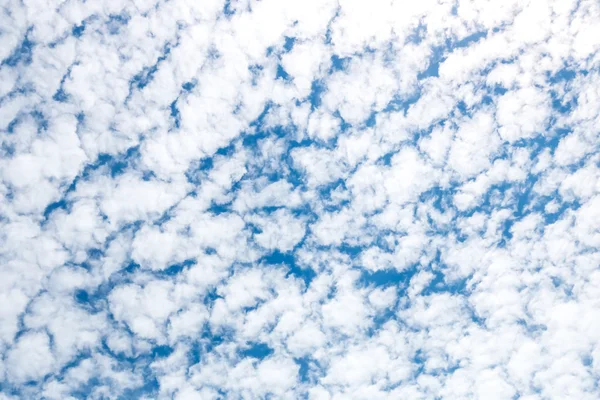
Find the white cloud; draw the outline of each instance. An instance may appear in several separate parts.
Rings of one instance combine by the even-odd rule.
[[[297,243],[302,239],[305,233],[305,229],[303,221],[295,217],[289,213],[283,210],[279,210],[266,217],[252,217],[249,221],[257,224],[261,229],[261,233],[255,235],[256,242],[261,246],[267,249],[276,249],[285,252],[292,250]]]
[[[47,334],[42,332],[32,332],[24,335],[17,341],[15,347],[8,353],[7,362],[10,367],[7,371],[10,380],[17,383],[24,383],[30,380],[37,380],[43,377],[54,369],[55,362],[54,357],[50,348],[50,340]]]

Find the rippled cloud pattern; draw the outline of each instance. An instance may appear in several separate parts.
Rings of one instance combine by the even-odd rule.
[[[97,0],[11,0],[0,2],[0,399],[415,399],[598,400],[600,396],[600,3],[595,0],[334,0]]]

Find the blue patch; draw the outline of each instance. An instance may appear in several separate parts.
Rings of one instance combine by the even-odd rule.
[[[126,273],[132,273],[140,269],[140,265],[137,263],[133,261],[132,261],[128,263],[123,270]]]
[[[494,95],[499,96],[501,96],[508,92],[509,91],[505,88],[500,86],[495,86],[492,91]]]
[[[268,131],[263,130],[259,130],[256,132],[258,133],[245,135],[242,140],[242,145],[247,148],[256,149],[258,148],[258,145],[259,141],[268,137],[270,132]]]
[[[90,355],[89,352],[85,351],[80,354],[76,356],[70,361],[65,364],[60,370],[57,374],[57,376],[63,376],[68,370],[78,366],[80,365],[83,360],[89,359]]]
[[[370,115],[365,122],[365,126],[368,127],[374,127],[376,123],[376,120],[377,112],[372,111]]]
[[[215,288],[213,288],[206,292],[206,293],[203,300],[203,304],[208,307],[211,308],[214,304],[215,300],[223,298],[217,292]]]
[[[294,359],[295,363],[299,366],[298,376],[299,375],[300,382],[305,383],[311,383],[311,378],[310,374],[311,370],[311,364],[315,364],[315,361],[308,357],[303,357]]]
[[[263,121],[264,117],[268,114],[266,110],[259,118],[250,124],[251,127],[257,127],[256,133],[252,134],[247,134],[243,136],[242,145],[247,148],[258,150],[258,145],[261,140],[270,137],[284,138],[289,135],[290,131],[281,126],[272,127],[268,129],[262,129]],[[267,107],[264,108],[267,110]]]
[[[65,102],[68,100],[68,96],[66,92],[61,88],[59,88],[52,98],[54,101],[61,102]]]
[[[494,98],[488,95],[484,95],[480,103],[482,105],[489,105],[494,103]]]
[[[16,117],[8,124],[7,129],[7,133],[12,134],[13,134],[16,127],[20,122],[20,118],[18,117]]]
[[[347,66],[349,63],[351,59],[347,57],[342,58],[337,55],[334,54],[330,59],[331,63],[331,67],[329,71],[329,74],[331,74],[338,71],[342,71],[346,70]]]
[[[146,87],[153,79],[155,74],[158,70],[159,66],[163,61],[167,59],[168,55],[170,54],[171,48],[167,45],[163,51],[163,54],[159,57],[153,65],[146,67],[132,78],[130,82],[130,95],[133,88],[142,89]]]
[[[38,126],[38,134],[39,132],[47,130],[49,121],[48,120],[44,115],[43,113],[37,110],[35,110],[31,112],[31,114],[35,121]]]
[[[69,395],[77,399],[84,400],[89,398],[91,393],[93,393],[96,387],[102,386],[102,382],[97,377],[93,377],[84,383],[79,385],[79,387],[73,390]]]
[[[414,356],[411,361],[413,365],[417,366],[416,371],[413,372],[413,376],[418,376],[422,374],[424,370],[425,363],[427,360],[427,358],[422,349],[417,349]]]
[[[25,37],[19,46],[15,49],[11,55],[2,61],[2,65],[5,65],[9,67],[15,67],[20,64],[30,65],[32,61],[32,55],[33,51],[34,43],[28,39],[29,30]]]
[[[252,85],[255,86],[257,85],[260,75],[264,68],[262,65],[255,64],[249,66],[248,69],[250,71],[252,78]]]
[[[479,41],[479,40],[487,37],[487,31],[480,31],[467,36],[459,41],[452,42],[448,42],[447,45],[449,49],[462,48],[470,46],[471,44]]]
[[[44,219],[47,220],[54,211],[57,210],[61,209],[63,210],[67,210],[67,202],[63,199],[60,200],[52,203],[48,205],[45,209],[43,213]]]
[[[72,31],[72,35],[77,38],[81,37],[82,36],[84,32],[86,27],[86,23],[84,22],[81,23],[83,24],[73,26]]]
[[[220,58],[220,54],[217,48],[213,46],[211,46],[208,50],[207,54],[207,58],[213,60]]]
[[[262,360],[273,354],[274,350],[264,343],[250,343],[250,347],[244,350],[240,351],[240,356],[244,357],[249,357],[258,359]]]
[[[233,155],[235,151],[235,145],[232,144],[227,146],[219,148],[216,152],[215,154],[221,156],[225,157],[229,157]]]
[[[332,33],[332,29],[331,27],[336,18],[338,18],[340,14],[341,8],[339,5],[334,16],[329,20],[326,31],[324,43],[328,45],[331,44],[332,40],[331,37]]]
[[[294,37],[287,37],[286,35],[285,40],[285,42],[283,47],[285,52],[290,52],[293,48],[295,44],[296,40],[296,38]]]
[[[231,203],[221,204],[219,204],[213,203],[208,209],[207,211],[216,215],[227,213],[231,211]]]
[[[577,201],[570,203],[565,202],[561,203],[559,208],[556,212],[552,213],[544,213],[543,216],[545,224],[552,224],[559,220],[564,214],[568,210],[576,210],[582,205]]]
[[[304,184],[303,173],[299,170],[293,167],[293,163],[290,161],[286,163],[289,168],[286,175],[285,176],[285,180],[292,185],[293,188],[296,188],[304,186]]]
[[[155,220],[153,224],[157,226],[161,226],[165,223],[171,220],[172,218],[171,211],[172,213],[172,208],[170,208],[163,212],[159,218]]]
[[[265,215],[270,215],[276,211],[282,209],[286,208],[282,206],[264,206],[266,207],[261,207],[257,209],[262,213],[267,214]]]
[[[102,153],[95,162],[86,165],[80,175],[75,178],[68,187],[63,196],[64,198],[67,194],[76,190],[78,182],[81,180],[87,180],[91,177],[93,172],[98,170],[102,171],[104,167],[108,167],[110,172],[111,177],[115,177],[124,173],[126,169],[138,159],[140,155],[138,146],[134,146],[122,154],[114,156]],[[144,176],[152,176],[153,172],[144,172]],[[83,114],[78,114],[78,120],[83,120]],[[54,206],[50,205],[49,211],[52,211]]]
[[[14,145],[5,142],[0,145],[0,157],[9,158],[14,155],[15,151],[15,149]]]
[[[558,277],[554,276],[551,277],[551,278],[553,286],[558,289],[562,289],[562,290],[565,294],[567,297],[571,297],[573,293],[572,292],[572,286],[570,285],[562,279]]]
[[[339,251],[344,254],[349,255],[353,260],[358,258],[358,257],[362,252],[365,248],[361,246],[352,246],[348,244],[345,243],[340,246],[339,247]]]
[[[419,198],[420,202],[432,201],[432,204],[435,209],[441,212],[445,212],[452,208],[453,198],[455,194],[455,189],[443,189],[438,186],[436,186],[422,193]]]
[[[408,41],[417,45],[421,43],[426,36],[427,31],[427,27],[421,22],[419,22],[419,24],[407,38]]]
[[[425,289],[420,293],[424,296],[428,296],[437,293],[463,294],[467,294],[467,288],[468,278],[460,279],[450,282],[445,280],[445,276],[443,272],[439,271],[434,271],[434,278]]]
[[[174,264],[165,269],[164,272],[166,275],[173,276],[178,274],[183,271],[183,270],[192,266],[196,264],[196,260],[194,259],[189,259],[180,263]]]
[[[432,56],[430,57],[428,66],[426,70],[417,74],[417,79],[420,80],[431,77],[439,77],[439,68],[440,64],[445,60],[444,54],[444,47],[434,47],[432,50]]]
[[[498,243],[498,247],[502,248],[505,247],[506,243],[511,240],[513,236],[511,232],[511,229],[514,224],[514,221],[510,219],[505,220],[502,225],[502,230],[500,242]]]
[[[90,259],[95,260],[99,260],[103,255],[103,251],[100,249],[96,248],[92,248],[87,250],[87,254]]]
[[[199,161],[198,168],[199,171],[208,171],[212,169],[213,167],[213,159],[211,158],[204,158]]]
[[[278,64],[276,74],[276,79],[282,79],[286,81],[291,81],[292,79],[290,75],[286,72],[281,64]]]
[[[194,341],[196,342],[193,342],[190,349],[187,354],[187,357],[189,365],[192,366],[197,364],[201,361],[202,357],[203,350],[200,342],[198,341]]]
[[[446,58],[448,53],[455,49],[466,47],[473,43],[478,41],[483,38],[487,37],[487,31],[482,32],[477,32],[457,41],[452,42],[451,40],[446,41],[445,46],[437,46],[432,48],[432,55],[430,58],[428,68],[424,71],[419,73],[416,77],[420,80],[431,77],[439,77],[439,66]]]
[[[267,102],[259,115],[255,120],[250,123],[250,126],[253,127],[259,128],[263,126],[266,117],[273,106],[273,102]]]
[[[80,264],[75,265],[75,266],[83,269],[89,272],[92,268],[92,266],[89,262],[85,261]]]
[[[462,100],[457,103],[457,108],[462,115],[467,115],[468,111],[467,104]]]
[[[75,298],[78,303],[85,304],[89,303],[89,295],[87,291],[83,290],[77,290],[75,293]]]
[[[206,172],[211,170],[214,165],[214,157],[206,157],[201,159],[196,162],[191,164],[185,174],[187,181],[197,186],[201,184],[202,178],[202,172]],[[221,150],[227,154],[227,148],[219,149],[216,153],[216,155],[220,155]]]
[[[228,17],[234,15],[235,13],[235,9],[233,9],[231,4],[231,0],[226,0],[223,7],[223,14]]]
[[[186,82],[182,85],[182,89],[187,92],[190,92],[192,89],[196,87],[197,83],[194,81],[189,81],[191,82]]]
[[[318,192],[321,199],[326,200],[330,200],[333,192],[339,189],[345,191],[347,190],[344,179],[338,179],[328,184],[319,187]]]
[[[165,345],[159,345],[161,346],[157,346],[152,349],[152,356],[155,358],[165,358],[172,354],[174,350],[172,347]]]
[[[152,180],[157,178],[154,172],[152,171],[143,171],[142,174],[142,180],[147,182]]]
[[[325,84],[320,80],[314,80],[311,85],[311,91],[308,97],[311,105],[311,109],[314,110],[320,106],[321,102],[321,97],[326,90]]]
[[[171,103],[170,108],[170,116],[173,118],[175,127],[180,129],[180,121],[181,121],[179,109],[177,107],[177,100],[176,100]]]
[[[98,159],[99,161],[99,165],[106,165],[110,167],[110,173],[111,177],[115,177],[123,174],[127,166],[127,162],[114,158],[113,156],[106,154],[101,154]]]
[[[569,82],[575,79],[577,75],[577,71],[568,69],[563,69],[558,71],[555,75],[549,77],[549,82],[553,84],[559,83],[562,82]],[[587,71],[583,70],[585,71],[581,71],[581,73],[587,75]]]
[[[288,268],[288,272],[285,277],[292,276],[305,282],[305,287],[308,287],[312,281],[316,277],[316,273],[310,268],[302,268],[296,264],[293,253],[283,253],[278,250],[276,250],[271,253],[263,257],[260,261],[268,265],[283,265]]]
[[[403,97],[398,95],[394,95],[392,99],[386,106],[382,111],[387,113],[393,111],[403,111],[405,114],[409,108],[419,100],[421,96],[420,90],[418,90],[411,95],[407,97]]]
[[[234,339],[234,331],[228,328],[220,329],[219,332],[213,332],[210,327],[211,326],[206,326],[201,336],[202,352],[201,350],[200,358],[202,355],[202,353],[209,353],[222,344],[233,341]]]
[[[408,282],[415,272],[414,267],[403,271],[399,271],[395,269],[379,270],[377,271],[361,270],[361,274],[358,282],[360,287],[368,287],[372,286],[379,287],[397,286]]]
[[[593,356],[588,354],[581,357],[581,363],[586,367],[591,367],[593,363]]]
[[[566,99],[560,96],[554,91],[550,91],[551,95],[552,103],[552,109],[562,114],[568,114],[572,112],[574,108],[578,105],[578,98],[575,96]]]
[[[115,156],[104,153],[99,154],[95,163],[88,164],[84,169],[81,176],[86,179],[90,176],[91,172],[95,171],[103,167],[107,167],[109,169],[111,177],[116,177],[123,174],[140,157],[139,146],[135,146],[130,148],[124,153]]]
[[[109,34],[113,35],[117,35],[121,33],[121,28],[127,25],[130,19],[129,15],[122,13],[124,14],[110,15],[106,24]]]

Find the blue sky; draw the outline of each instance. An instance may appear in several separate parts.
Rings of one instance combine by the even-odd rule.
[[[591,0],[328,1],[77,1],[8,2],[0,8],[0,399],[439,399],[598,399],[600,371],[600,152],[600,4]]]

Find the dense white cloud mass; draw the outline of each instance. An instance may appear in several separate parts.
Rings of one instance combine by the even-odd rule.
[[[595,0],[375,0],[48,1],[3,1],[0,10],[0,399],[446,399],[597,400],[600,395],[600,3]]]

